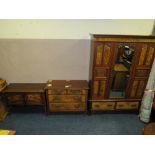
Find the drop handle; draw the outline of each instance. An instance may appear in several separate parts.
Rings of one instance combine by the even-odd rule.
[[[73,106],[76,108],[80,108],[80,104],[76,105]]]
[[[114,106],[112,104],[108,104],[107,107],[109,107]]]
[[[73,86],[69,84],[70,85],[65,85],[65,88],[71,88]]]
[[[119,105],[119,107],[123,107],[123,105]]]
[[[131,105],[131,107],[136,107],[136,105]]]
[[[97,108],[101,107],[99,105],[95,105],[96,109]]]

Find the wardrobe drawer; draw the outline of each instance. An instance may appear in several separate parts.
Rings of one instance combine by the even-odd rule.
[[[48,101],[51,102],[86,102],[86,96],[84,95],[48,95]]]
[[[139,102],[117,102],[116,109],[125,110],[133,110],[131,109],[135,110],[133,109],[138,109],[139,105]]]
[[[100,111],[101,109],[101,111],[106,110],[114,110],[115,104],[115,102],[92,102],[92,110],[93,110],[97,111],[95,110],[99,111],[98,110]]]

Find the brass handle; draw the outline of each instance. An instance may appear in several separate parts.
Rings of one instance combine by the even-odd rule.
[[[95,105],[95,107],[101,107],[99,105]]]
[[[69,85],[65,85],[65,88],[69,88],[73,86],[70,84]]]
[[[114,106],[112,104],[108,104],[110,105],[106,105],[109,107]]]
[[[136,107],[136,105],[131,105],[131,107]]]
[[[123,107],[123,105],[119,105],[119,107]]]
[[[50,82],[48,85],[47,83],[47,87],[52,87],[52,84]]]
[[[73,107],[77,108],[80,108],[80,104],[76,105]]]
[[[62,106],[60,104],[56,104],[55,107],[57,107],[57,108]]]

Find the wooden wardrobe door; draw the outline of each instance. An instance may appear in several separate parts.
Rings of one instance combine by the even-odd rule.
[[[93,98],[98,99],[103,99],[108,97],[109,83],[110,79],[109,81],[110,76],[111,68],[113,57],[114,52],[113,51],[113,43],[103,42],[96,42],[95,45],[94,61],[93,76],[93,86],[92,84],[93,90]]]
[[[138,48],[137,55],[135,61],[135,65],[133,69],[132,76],[132,78],[130,80],[130,86],[129,97],[132,98],[141,98],[143,96],[144,90],[146,86],[149,75],[151,68],[155,55],[155,45],[150,43],[141,43],[137,44]]]

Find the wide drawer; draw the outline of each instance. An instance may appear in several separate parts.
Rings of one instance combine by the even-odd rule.
[[[21,95],[11,95],[7,96],[7,97],[9,104],[18,105],[25,103],[24,102],[24,97]]]
[[[65,112],[70,111],[74,111],[72,112],[77,111],[86,111],[86,104],[82,103],[49,103],[48,106],[49,112],[63,112],[67,111]]]
[[[67,90],[67,94],[70,95],[86,95],[87,94],[87,90],[75,90],[69,89],[71,90]]]
[[[110,110],[114,110],[115,104],[115,102],[92,102],[92,110],[99,111]]]
[[[48,95],[48,101],[51,102],[86,102],[86,95]]]
[[[48,91],[47,89],[47,94],[48,94],[51,95],[49,94],[56,95],[66,95],[67,94],[67,90],[61,89],[49,89]]]
[[[139,102],[117,102],[116,109],[125,110],[131,110],[134,109],[132,110],[137,109],[139,108]]]
[[[87,90],[77,90],[67,89],[69,90],[65,89],[49,89],[51,90],[47,90],[47,92],[50,96],[50,94],[53,95],[82,95],[83,93],[83,95],[87,94]]]
[[[27,94],[26,96],[26,100],[27,104],[34,105],[42,105],[43,103],[42,99],[41,94]]]

